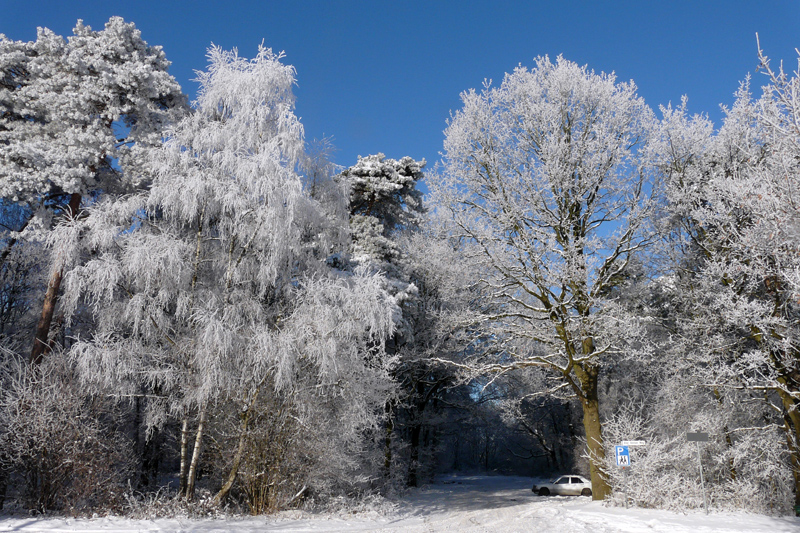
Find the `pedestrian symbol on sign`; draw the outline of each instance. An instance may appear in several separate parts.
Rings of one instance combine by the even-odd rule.
[[[628,446],[615,446],[616,464],[619,466],[626,467],[630,466],[630,458]]]

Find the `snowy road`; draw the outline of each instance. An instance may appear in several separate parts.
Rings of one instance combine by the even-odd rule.
[[[433,532],[508,533],[516,532],[567,533],[800,533],[800,518],[778,518],[746,514],[712,513],[709,517],[702,513],[680,514],[663,511],[611,508],[582,497],[538,497],[530,491],[530,478],[506,477],[463,476],[447,479],[413,492],[402,501],[396,511],[384,515],[369,513],[348,517],[285,513],[279,516],[206,521],[182,519],[136,520],[109,518],[90,520],[66,519],[0,519],[0,532],[38,532],[45,533],[68,532],[100,533],[123,532],[205,533],[230,532],[235,533],[264,532],[296,533],[349,532],[388,532],[429,533]]]

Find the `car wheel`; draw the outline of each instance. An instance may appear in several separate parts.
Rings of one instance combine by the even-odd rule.
[[[548,496],[550,493],[549,489],[545,488],[543,488],[538,491],[539,496]]]
[[[581,491],[581,495],[584,496],[591,496],[592,494],[592,493],[591,489],[587,488],[585,488]]]

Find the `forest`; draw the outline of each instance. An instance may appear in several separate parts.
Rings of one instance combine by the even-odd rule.
[[[297,507],[351,506],[425,484],[439,473],[470,472],[545,475],[575,472],[591,477],[593,498],[621,506],[631,492],[637,506],[681,511],[703,507],[698,454],[713,507],[778,515],[800,512],[800,78],[758,51],[756,79],[743,79],[720,127],[686,105],[649,107],[634,84],[565,59],[540,56],[496,82],[465,91],[445,127],[440,161],[429,163],[404,154],[372,154],[343,167],[332,163],[332,139],[307,140],[295,109],[296,70],[264,44],[253,59],[212,45],[193,102],[169,73],[170,63],[161,47],[148,44],[134,24],[115,16],[99,31],[79,23],[67,38],[40,27],[36,41],[14,41],[0,34],[0,508],[36,513],[158,515],[231,509],[257,515]],[[614,446],[632,439],[646,444],[630,448],[631,474],[616,466]],[[687,443],[687,432],[708,433],[708,443]]]

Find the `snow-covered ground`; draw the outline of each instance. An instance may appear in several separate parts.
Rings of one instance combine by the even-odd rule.
[[[40,519],[10,518],[0,519],[0,532],[163,532],[167,533],[190,532],[280,532],[285,533],[354,532],[476,532],[509,533],[513,532],[560,533],[741,533],[800,533],[800,518],[727,513],[713,513],[707,516],[702,512],[684,514],[662,511],[606,507],[585,497],[539,497],[530,492],[531,478],[494,476],[460,476],[443,478],[436,483],[411,492],[389,513],[367,513],[351,515],[312,515],[288,511],[277,516],[213,520],[164,519],[152,520],[133,520],[117,518],[87,519]]]

